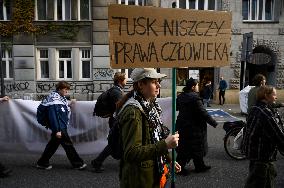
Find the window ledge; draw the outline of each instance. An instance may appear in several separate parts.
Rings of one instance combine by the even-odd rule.
[[[274,24],[279,23],[279,21],[269,20],[243,20],[243,23],[247,23],[258,24]]]
[[[4,78],[4,81],[13,81],[15,79],[13,78]]]
[[[92,79],[90,78],[80,78],[79,81],[92,81]]]
[[[92,20],[33,20],[36,22],[92,22]]]
[[[50,78],[40,78],[38,79],[36,80],[38,81],[50,81]]]

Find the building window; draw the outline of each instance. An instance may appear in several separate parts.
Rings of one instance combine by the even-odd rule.
[[[59,58],[58,56],[58,61],[59,77],[61,79],[72,79],[72,63],[71,50],[58,50]]]
[[[178,8],[190,9],[205,10],[217,10],[217,0],[177,0],[175,5],[174,6],[178,5],[177,9]]]
[[[136,5],[145,6],[146,4],[146,0],[118,0],[118,4],[132,5]]]
[[[40,79],[44,79],[49,78],[49,63],[48,56],[49,58],[48,49],[41,49],[37,52],[39,52],[39,67],[40,65],[39,71]]]
[[[134,69],[121,69],[119,70],[121,73],[125,73],[125,77],[126,79],[130,79],[130,76],[132,72]]]
[[[1,54],[2,59],[1,63],[2,62],[3,73],[3,77],[6,79],[10,79],[14,77],[13,71],[12,56],[12,51],[10,50],[4,50],[6,49],[2,50],[2,54]]]
[[[36,12],[37,12],[36,16],[36,20],[86,20],[90,20],[90,0],[36,0]]]
[[[243,3],[242,6],[243,20],[246,21],[273,21],[274,17],[274,0],[243,0],[242,3]]]
[[[90,79],[91,77],[91,53],[90,49],[83,49],[81,50],[80,51],[80,57],[81,55],[80,60],[81,64],[80,65],[80,78],[83,79]]]
[[[11,2],[7,0],[6,1],[2,0],[0,0],[0,20],[11,20]]]

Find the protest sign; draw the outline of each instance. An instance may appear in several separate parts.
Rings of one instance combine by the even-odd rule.
[[[231,37],[231,13],[227,12],[184,9],[164,8],[111,4],[108,9],[109,23],[109,32],[111,68],[118,68],[153,67],[201,67],[224,66],[229,64],[230,45]]]

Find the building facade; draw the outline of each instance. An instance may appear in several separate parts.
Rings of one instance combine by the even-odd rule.
[[[284,17],[283,13],[284,9],[284,0],[170,0],[165,0],[161,2],[161,7],[176,7],[189,9],[228,11],[232,12],[232,35],[230,56],[230,65],[226,67],[216,68],[199,69],[199,76],[201,83],[203,78],[214,80],[215,89],[218,84],[219,78],[222,75],[229,84],[229,88],[233,90],[240,88],[241,71],[242,51],[245,50],[243,46],[243,36],[247,33],[252,33],[253,36],[251,52],[248,52],[244,69],[244,85],[252,85],[252,79],[257,73],[261,73],[265,75],[267,79],[267,83],[274,86],[279,89],[284,88],[284,73],[283,69],[284,63],[282,55],[284,51],[283,29],[284,21]],[[187,77],[190,77],[190,68],[182,71],[187,72]]]
[[[284,6],[283,0],[33,0],[34,6],[33,22],[34,26],[49,28],[47,33],[18,33],[10,37],[2,36],[1,44],[2,50],[1,54],[5,89],[5,93],[15,98],[22,97],[38,99],[55,89],[55,84],[60,80],[65,80],[71,83],[71,98],[76,98],[80,100],[91,100],[96,99],[98,95],[112,85],[112,76],[117,71],[125,72],[129,76],[132,69],[115,70],[110,68],[108,29],[108,4],[113,3],[142,6],[154,6],[166,8],[177,8],[232,12],[232,38],[230,56],[230,65],[225,67],[191,68],[179,68],[177,74],[177,85],[182,86],[189,77],[198,78],[202,84],[205,80],[211,80],[216,89],[221,75],[226,79],[232,92],[239,89],[240,80],[243,34],[253,32],[253,48],[247,59],[245,75],[245,85],[251,84],[252,77],[257,73],[263,73],[267,78],[268,83],[280,89],[284,87],[284,61],[282,55],[284,51]],[[7,23],[13,20],[13,13],[17,0],[0,0],[0,23]],[[162,68],[158,70],[168,75],[161,91],[161,96],[169,96],[171,88],[171,69]],[[131,80],[129,79],[127,90],[131,84]]]

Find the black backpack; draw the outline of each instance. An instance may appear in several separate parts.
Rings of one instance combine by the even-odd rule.
[[[108,138],[108,145],[111,149],[111,156],[115,159],[120,160],[122,157],[123,153],[122,140],[121,135],[120,126],[119,122],[118,117],[114,117],[114,119],[112,127],[110,129],[109,134],[107,140]],[[143,114],[142,115],[142,142],[146,141],[145,140],[145,128],[144,124],[145,122],[145,118]]]
[[[110,92],[114,89],[116,88],[114,87],[113,87],[108,90],[102,93],[98,98],[96,102],[95,107],[93,113],[94,116],[102,117],[103,118],[107,118],[112,116],[115,111],[115,104],[114,106],[113,101],[110,96]]]
[[[36,115],[38,123],[45,127],[47,130],[50,126],[50,124],[48,116],[48,106],[44,106],[43,104],[40,104],[37,109],[37,115]]]

